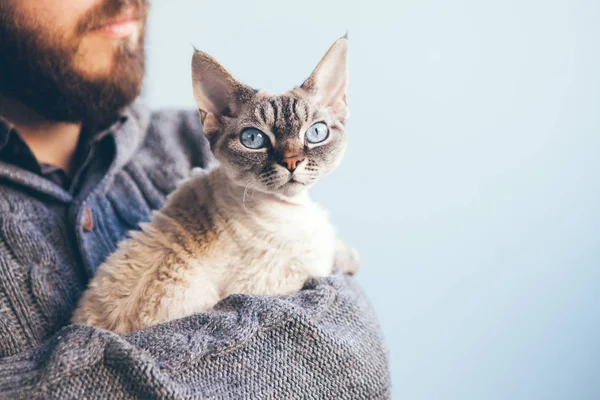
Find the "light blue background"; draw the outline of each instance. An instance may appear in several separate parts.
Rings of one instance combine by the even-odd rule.
[[[148,43],[149,70],[145,95],[152,108],[194,108],[190,83],[191,44],[213,55],[244,81],[254,87],[280,92],[302,82],[336,38],[350,30],[350,92],[349,151],[340,169],[314,187],[314,197],[329,209],[341,235],[361,250],[363,268],[358,278],[373,302],[390,348],[394,399],[600,399],[600,1],[584,0],[457,0],[351,1],[347,0],[259,1],[155,0],[153,4]]]

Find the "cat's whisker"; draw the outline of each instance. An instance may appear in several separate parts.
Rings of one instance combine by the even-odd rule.
[[[253,184],[257,182],[256,178],[255,180],[252,181],[245,187],[242,198],[242,204],[245,211],[248,212],[248,210],[245,204],[245,201],[248,190],[253,186]]]

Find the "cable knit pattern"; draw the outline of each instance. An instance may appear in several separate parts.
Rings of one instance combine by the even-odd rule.
[[[124,336],[86,326],[66,325],[81,293],[97,267],[129,231],[148,219],[151,211],[161,206],[166,196],[193,167],[206,167],[213,161],[195,112],[164,112],[151,115],[137,103],[127,110],[105,138],[115,148],[114,157],[106,159],[105,154],[94,154],[99,161],[91,164],[85,175],[85,182],[77,193],[72,194],[37,175],[0,160],[0,398],[115,399],[126,398],[273,399],[385,399],[390,397],[387,355],[374,313],[364,295],[351,278],[339,274],[323,279],[309,281],[299,293],[279,298],[244,295],[233,295],[219,303],[213,311],[160,325]],[[85,230],[82,223],[85,208],[92,211],[93,230]],[[8,125],[0,123],[0,135],[8,133]]]

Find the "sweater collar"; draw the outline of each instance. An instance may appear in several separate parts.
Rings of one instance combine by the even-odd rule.
[[[93,129],[91,141],[97,142],[108,136],[112,136],[115,143],[115,155],[107,174],[113,176],[130,160],[146,136],[150,118],[149,112],[139,99],[131,105],[123,109],[113,120],[106,124],[104,128]],[[72,196],[65,189],[36,173],[0,158],[0,184],[6,181],[11,185],[23,187],[48,195],[62,202],[69,202],[73,200]],[[7,144],[11,136],[18,134],[13,126],[0,117],[0,150]]]

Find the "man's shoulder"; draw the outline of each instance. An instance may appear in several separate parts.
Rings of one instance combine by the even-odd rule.
[[[142,98],[139,98],[123,110],[123,115],[133,122],[133,125],[138,127],[133,130],[140,133],[144,141],[148,135],[153,136],[176,137],[204,137],[203,132],[202,125],[199,118],[199,112],[194,109],[172,109],[152,110]]]
[[[202,126],[200,122],[198,110],[188,109],[179,110],[177,109],[164,109],[162,110],[154,110],[150,112],[150,127],[157,128],[164,132],[171,132],[175,131],[180,132],[183,134],[189,134],[202,135]]]
[[[175,183],[186,177],[193,168],[207,168],[214,160],[208,141],[203,132],[197,110],[173,110],[147,111],[142,108],[132,107],[132,112],[139,114],[134,116],[141,126],[143,131],[143,137],[132,157],[130,165],[141,167],[147,174],[151,175],[154,182],[160,182],[170,190],[174,187]]]
[[[202,127],[197,110],[157,110],[149,112],[148,127],[147,134],[152,139],[157,139],[164,140],[175,139],[178,141],[185,141],[202,142],[205,140]]]
[[[212,155],[208,141],[204,134],[197,110],[159,110],[150,113],[149,123],[145,143],[145,147],[161,152],[166,152],[172,156],[181,155],[190,160],[194,166],[203,166],[212,160]]]

